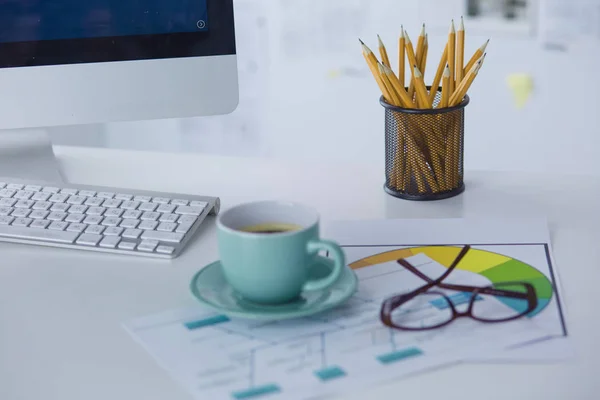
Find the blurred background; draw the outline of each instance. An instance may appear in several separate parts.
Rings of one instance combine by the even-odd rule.
[[[553,171],[571,173],[600,174],[600,83],[598,79],[600,55],[600,0],[235,0],[240,87],[240,102],[237,111],[225,116],[146,121],[54,128],[50,131],[54,144],[288,159],[317,159],[331,162],[384,163],[383,110],[378,101],[379,91],[363,59],[358,38],[376,51],[378,33],[385,43],[394,65],[401,24],[415,43],[422,24],[426,24],[430,45],[426,81],[431,81],[444,47],[451,19],[457,23],[464,16],[466,31],[465,58],[469,56],[489,38],[486,63],[469,92],[471,100],[466,112],[465,169],[471,170]]]

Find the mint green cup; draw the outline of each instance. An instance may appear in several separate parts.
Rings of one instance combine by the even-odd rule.
[[[335,284],[345,267],[345,256],[340,246],[331,241],[319,239],[319,216],[315,209],[296,203],[269,201],[262,201],[239,205],[222,212],[217,219],[218,245],[221,263],[225,277],[233,289],[245,300],[262,304],[283,304],[298,299],[303,291],[323,290]],[[309,280],[309,270],[321,250],[328,251],[333,266],[329,275],[317,280]],[[250,232],[242,230],[248,227],[265,225],[292,226],[296,229],[277,233],[266,233]]]

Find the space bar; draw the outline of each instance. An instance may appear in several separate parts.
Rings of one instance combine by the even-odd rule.
[[[37,240],[56,243],[69,244],[73,243],[80,233],[75,232],[41,229],[43,228],[38,228],[18,227],[6,225],[0,225],[0,237],[33,240]]]

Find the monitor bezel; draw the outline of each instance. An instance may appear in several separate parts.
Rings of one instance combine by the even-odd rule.
[[[204,31],[150,35],[121,36],[74,39],[0,43],[0,68],[15,68],[94,63],[147,60],[158,59],[236,55],[233,0],[208,0],[207,6],[208,16],[208,30]]]

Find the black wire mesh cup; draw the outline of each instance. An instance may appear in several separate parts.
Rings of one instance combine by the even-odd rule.
[[[382,96],[380,102],[385,109],[385,120],[386,182],[384,186],[385,191],[393,196],[409,200],[437,200],[453,197],[463,192],[465,188],[463,177],[465,108],[469,102],[470,97],[466,96],[460,104],[452,107],[425,109],[407,109],[388,104]],[[439,91],[433,105],[438,105],[440,98]]]

